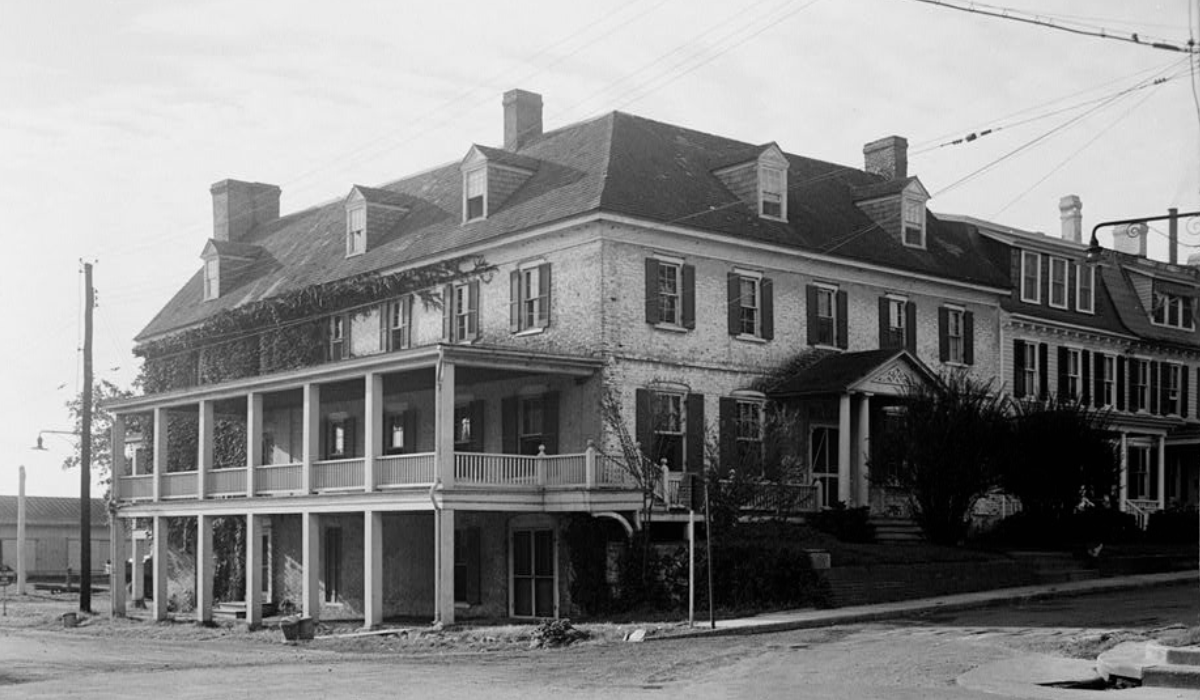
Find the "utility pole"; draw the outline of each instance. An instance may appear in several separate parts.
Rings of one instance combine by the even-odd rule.
[[[92,414],[93,402],[93,375],[92,358],[93,314],[95,299],[92,277],[92,263],[83,263],[86,292],[84,314],[83,377],[80,475],[80,583],[79,612],[91,613],[91,513],[90,482]]]

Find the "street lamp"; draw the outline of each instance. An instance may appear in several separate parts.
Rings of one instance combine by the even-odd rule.
[[[90,486],[90,452],[84,449],[85,456],[81,457],[80,494],[80,581],[79,608],[81,612],[91,613],[91,509]],[[69,435],[79,438],[80,434],[74,431],[52,430],[39,430],[35,445],[31,449],[38,451],[48,451],[43,442],[43,434]]]
[[[1101,228],[1114,226],[1129,225],[1128,237],[1135,238],[1146,233],[1149,222],[1167,220],[1171,221],[1169,260],[1172,264],[1176,262],[1177,230],[1177,223],[1180,218],[1189,219],[1188,229],[1193,233],[1200,234],[1200,215],[1200,211],[1185,212],[1181,213],[1173,208],[1165,215],[1105,221],[1096,224],[1093,228],[1086,254],[1086,262],[1090,264],[1098,264],[1105,255],[1104,250],[1099,244],[1097,234]]]

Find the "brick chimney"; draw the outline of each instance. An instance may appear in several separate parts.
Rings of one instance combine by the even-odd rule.
[[[863,149],[865,164],[864,169],[870,173],[880,175],[889,180],[907,178],[907,140],[902,137],[893,135],[866,144]]]
[[[213,239],[221,241],[240,241],[256,226],[279,218],[281,189],[277,186],[263,183],[255,183],[226,179],[213,184],[210,189],[213,202]]]
[[[1082,202],[1078,196],[1073,194],[1062,197],[1059,202],[1061,225],[1061,233],[1064,240],[1082,243]]]
[[[542,134],[542,98],[539,94],[519,89],[512,89],[503,95],[504,119],[504,151],[516,151]]]

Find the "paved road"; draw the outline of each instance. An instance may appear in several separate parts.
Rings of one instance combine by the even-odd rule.
[[[1025,674],[1045,663],[1049,673],[1063,669],[1041,652],[1063,648],[1118,627],[1153,629],[1180,622],[1200,623],[1200,594],[1191,586],[1175,586],[1090,597],[1065,599],[882,624],[735,637],[584,646],[563,650],[430,655],[365,655],[268,645],[233,637],[196,642],[113,639],[61,632],[0,630],[0,698],[251,698],[257,699],[416,697],[421,698],[657,697],[716,698],[961,698],[972,700],[1001,697],[1088,698],[1095,694],[1076,690],[1052,690],[1008,682],[987,670],[1006,665]],[[1121,698],[1172,697],[1141,691],[1122,691]]]

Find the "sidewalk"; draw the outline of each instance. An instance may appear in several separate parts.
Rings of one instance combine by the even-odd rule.
[[[1197,571],[1185,571],[1094,579],[1047,585],[1035,585],[868,605],[822,610],[811,609],[770,613],[747,618],[718,620],[714,630],[698,617],[696,629],[646,639],[663,640],[713,636],[754,634],[877,621],[905,617],[928,612],[973,609],[1062,596],[1071,596],[1134,589],[1144,587],[1198,582]]]

